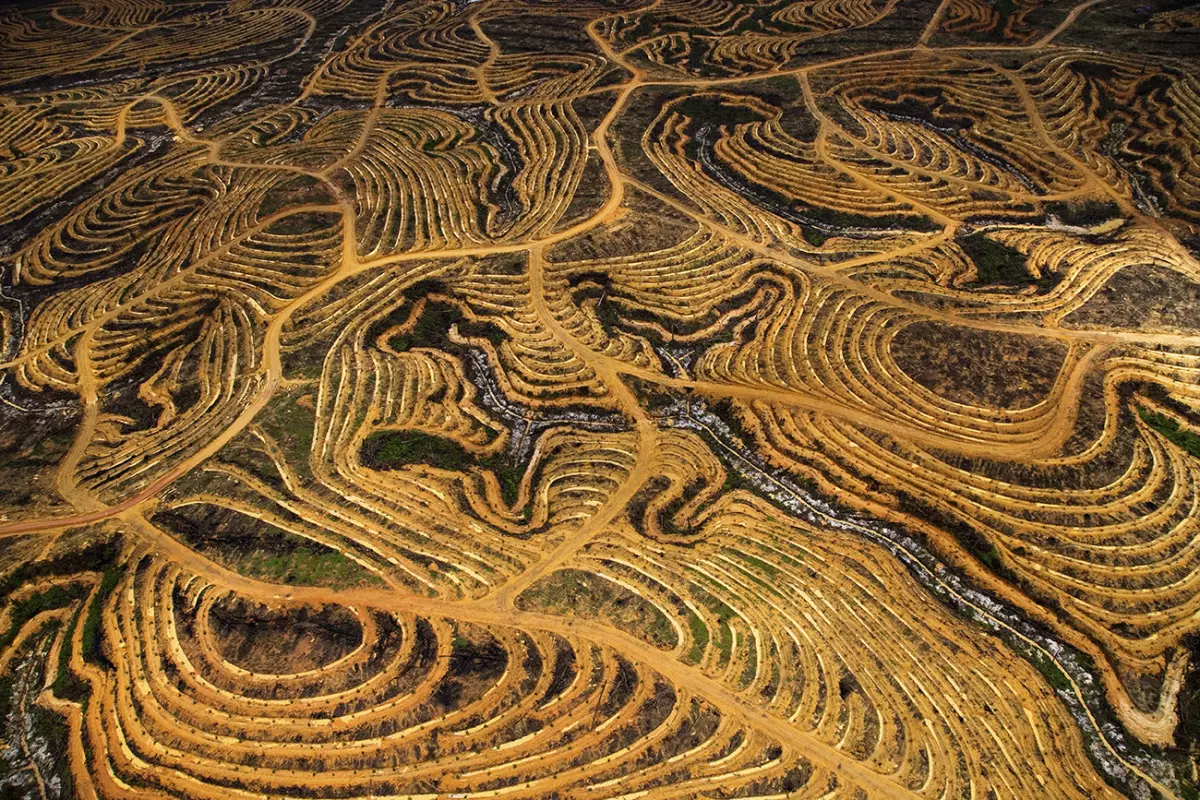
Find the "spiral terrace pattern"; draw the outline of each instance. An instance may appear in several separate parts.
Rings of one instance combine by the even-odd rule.
[[[925,0],[405,0],[79,1],[9,6],[0,21],[0,795],[39,798],[1006,798],[1195,797],[1200,727],[1200,398],[1200,15],[1181,2]]]

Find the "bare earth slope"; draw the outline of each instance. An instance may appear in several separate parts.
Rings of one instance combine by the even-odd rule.
[[[388,0],[80,1],[6,5],[0,21],[0,796],[40,798],[1009,798],[1199,798],[1200,679],[1200,10],[1183,2],[991,0]]]

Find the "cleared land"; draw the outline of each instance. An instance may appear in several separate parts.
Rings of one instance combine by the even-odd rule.
[[[995,0],[573,0],[76,1],[0,10],[0,796],[50,798],[1011,798],[1200,798],[1200,82],[1200,11],[1179,2]]]

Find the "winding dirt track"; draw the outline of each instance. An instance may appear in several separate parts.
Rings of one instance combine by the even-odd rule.
[[[281,173],[310,179],[334,200],[322,203],[302,203],[263,216],[224,244],[178,270],[171,277],[73,319],[0,365],[6,374],[48,373],[53,353],[71,347],[74,391],[84,412],[71,447],[56,468],[54,488],[75,512],[0,523],[0,537],[48,534],[45,553],[65,530],[108,520],[118,530],[132,535],[128,550],[137,556],[185,569],[196,585],[210,585],[212,595],[240,597],[269,608],[293,607],[298,604],[371,610],[439,620],[439,626],[461,622],[482,628],[560,636],[582,652],[589,648],[606,648],[666,681],[687,696],[700,699],[718,712],[725,723],[778,743],[791,756],[875,797],[929,797],[926,787],[914,788],[899,759],[873,761],[854,754],[818,726],[804,727],[757,700],[749,685],[760,690],[771,681],[762,674],[770,652],[782,653],[787,638],[733,612],[735,589],[748,596],[770,588],[761,576],[716,579],[719,555],[705,555],[706,583],[693,580],[730,612],[714,623],[701,604],[680,594],[674,610],[685,608],[715,631],[721,626],[728,629],[732,655],[719,655],[714,634],[699,649],[704,652],[700,663],[688,663],[681,656],[692,636],[670,616],[678,635],[673,649],[663,649],[604,621],[528,609],[518,599],[565,569],[580,569],[596,562],[596,570],[610,570],[613,583],[654,604],[665,582],[655,578],[642,582],[631,576],[647,574],[649,568],[623,560],[622,539],[630,534],[629,511],[655,479],[670,475],[680,500],[693,479],[675,480],[670,453],[683,452],[695,444],[659,426],[627,379],[633,378],[677,395],[737,401],[756,415],[752,433],[772,460],[809,476],[814,462],[829,468],[817,483],[833,495],[863,484],[857,475],[875,468],[891,483],[902,486],[905,479],[927,492],[928,505],[939,509],[971,508],[963,498],[937,495],[933,488],[915,484],[924,473],[936,476],[927,483],[937,485],[938,470],[951,470],[939,455],[987,460],[1001,464],[1055,464],[1083,456],[1066,453],[1079,424],[1080,409],[1096,374],[1164,376],[1158,382],[1191,397],[1195,393],[1191,349],[1200,347],[1200,335],[1170,331],[1063,327],[1059,322],[1070,312],[1057,307],[1043,313],[1034,294],[1006,295],[996,301],[996,310],[951,302],[933,305],[880,279],[864,278],[871,270],[903,259],[920,259],[951,245],[966,223],[948,202],[885,182],[886,175],[868,176],[850,156],[873,159],[899,172],[907,164],[904,153],[885,140],[849,145],[844,123],[824,112],[815,79],[830,80],[854,64],[856,67],[885,64],[896,57],[943,58],[948,63],[999,75],[1031,122],[1037,145],[1067,165],[1081,179],[1065,190],[1046,197],[1084,197],[1096,194],[1108,198],[1126,220],[1123,237],[1147,236],[1163,243],[1163,258],[1181,273],[1200,276],[1200,265],[1163,221],[1139,207],[1132,194],[1098,172],[1096,165],[1061,144],[1061,140],[1042,117],[1045,101],[1039,101],[1023,75],[988,63],[985,56],[999,50],[1036,54],[1055,48],[1055,40],[1100,0],[1077,4],[1050,30],[1028,45],[935,45],[930,44],[940,34],[952,0],[942,0],[913,45],[787,68],[759,69],[752,74],[726,78],[665,77],[666,67],[652,68],[657,51],[651,40],[620,51],[617,25],[623,14],[603,15],[586,22],[587,36],[602,62],[624,70],[619,83],[606,87],[614,97],[603,117],[582,140],[584,157],[594,152],[610,188],[600,205],[580,219],[560,227],[529,222],[526,235],[489,237],[475,229],[470,215],[456,213],[445,186],[426,185],[428,204],[445,201],[445,207],[428,215],[446,228],[437,247],[362,257],[367,225],[363,199],[346,187],[361,176],[353,171],[370,160],[377,142],[396,124],[387,105],[395,78],[423,62],[379,67],[369,79],[349,84],[370,104],[353,126],[354,136],[344,136],[343,148],[321,165],[287,163],[282,157],[259,161],[224,156],[246,131],[272,117],[268,113],[211,139],[191,131],[181,102],[157,91],[140,94],[126,102],[113,115],[114,153],[124,147],[147,103],[159,111],[176,144],[192,152],[198,168],[234,175],[238,170],[270,175],[269,181]],[[433,553],[453,564],[456,596],[416,572],[424,565],[392,530],[417,526],[439,508],[452,508],[445,498],[467,484],[453,470],[439,470],[435,463],[425,473],[428,486],[402,488],[401,484],[369,483],[384,480],[371,476],[356,462],[368,425],[382,422],[389,410],[379,397],[393,399],[392,390],[362,388],[369,380],[384,386],[382,365],[420,363],[425,374],[435,374],[441,363],[423,347],[407,353],[391,352],[392,361],[366,352],[365,325],[341,339],[325,360],[320,379],[291,379],[285,374],[285,360],[298,347],[288,338],[312,323],[326,298],[332,306],[352,300],[365,282],[379,281],[379,293],[413,280],[400,271],[467,275],[461,264],[486,265],[498,257],[518,256],[524,270],[514,306],[522,314],[519,324],[553,355],[546,362],[561,370],[573,370],[581,385],[588,385],[592,400],[631,426],[631,435],[606,439],[601,434],[588,441],[608,470],[603,476],[612,488],[593,492],[600,498],[581,502],[584,511],[562,512],[557,518],[550,485],[530,488],[531,477],[520,490],[530,504],[529,520],[505,510],[494,480],[470,496],[488,531],[525,533],[538,525],[545,528],[538,535],[554,546],[525,544],[480,534],[479,553],[512,547],[508,563],[489,564],[472,549],[471,533],[464,533],[463,554]],[[939,420],[935,411],[909,415],[906,406],[897,411],[880,405],[882,395],[864,391],[856,398],[853,388],[900,385],[879,353],[858,354],[858,363],[825,363],[796,381],[770,361],[769,348],[759,357],[755,370],[722,373],[715,358],[685,367],[676,362],[676,378],[666,374],[660,359],[610,336],[573,303],[565,276],[574,268],[547,257],[556,245],[621,227],[636,198],[653,198],[745,259],[759,259],[774,271],[833,296],[841,293],[884,317],[1065,344],[1071,353],[1053,383],[1047,398],[1024,409],[988,410],[994,416],[974,427],[957,421],[969,416],[961,404],[946,405],[955,414]],[[110,442],[113,415],[104,409],[109,381],[97,338],[106,335],[107,326],[187,285],[207,269],[216,269],[235,249],[266,238],[282,222],[302,216],[336,215],[339,227],[331,267],[292,292],[263,302],[270,306],[252,360],[254,372],[240,376],[238,401],[228,391],[219,405],[224,415],[211,420],[193,446],[172,446],[146,457],[159,460],[139,467],[146,478],[118,484],[135,488],[115,492],[104,481],[103,469],[91,466],[97,442]],[[685,172],[673,173],[678,180],[674,193],[650,185],[614,153],[611,129],[638,101],[642,91],[661,86],[690,87],[698,92],[737,90],[744,83],[766,77],[794,79],[801,102],[818,127],[811,151],[820,163],[843,175],[853,175],[854,186],[883,197],[897,198],[937,224],[937,232],[912,235],[908,241],[831,262],[820,252],[799,255],[798,237],[789,238],[778,220],[744,210],[745,201],[715,180],[692,196],[687,181],[708,180]],[[258,517],[285,529],[292,524],[298,533],[328,545],[375,574],[386,589],[286,587],[244,577],[167,535],[151,518],[175,499],[173,491],[197,477],[220,473],[267,496],[280,491],[237,465],[220,461],[232,444],[255,435],[293,497],[273,502],[288,513]],[[1110,702],[1130,732],[1153,745],[1170,743],[1177,720],[1169,706],[1177,693],[1187,662],[1179,657],[1167,664],[1165,655],[1200,615],[1200,610],[1182,600],[1177,614],[1161,627],[1159,609],[1149,612],[1139,607],[1129,615],[1146,629],[1132,652],[1115,655],[1108,648],[1119,625],[1129,624],[1115,616],[1092,628],[1083,627],[1083,601],[1060,619],[965,556],[953,538],[929,525],[923,530],[938,545],[947,547],[947,561],[963,568],[991,592],[1054,627],[1056,634],[1094,659]],[[260,430],[264,410],[279,400],[284,388],[316,386],[317,430],[310,459],[315,483],[345,489],[348,509],[321,509],[322,498],[289,473],[285,457],[277,457],[278,445]],[[140,714],[124,693],[91,705],[85,715],[73,704],[52,697],[45,701],[71,718],[73,759],[83,796],[136,796],[111,769],[106,759],[100,778],[79,767],[88,762],[83,736],[112,740],[107,758],[128,750],[123,733],[105,727],[110,719],[135,720]],[[468,71],[485,106],[523,110],[542,106],[567,106],[597,93],[595,85],[562,92],[547,103],[508,96],[505,69],[513,69],[500,43],[488,34],[485,4],[468,13],[464,25],[481,49],[477,63]],[[1073,578],[1084,570],[1056,552],[1042,565],[1028,556],[1028,547],[996,522],[996,556],[1019,568],[1022,576],[1045,580],[1046,596],[1067,596],[1061,587],[1072,580],[1091,603],[1095,588],[1082,579]],[[1019,517],[1016,510],[1047,507],[1055,501],[1039,491],[982,477],[967,500],[984,510],[980,518]],[[1180,487],[1196,475],[1196,466],[1147,435],[1137,461],[1125,474],[1134,475],[1135,467],[1145,466],[1147,486],[1152,478]],[[1165,677],[1162,703],[1148,712],[1134,703],[1113,664],[1121,657],[1136,666],[1158,666]],[[108,690],[121,682],[132,685],[140,703],[152,694],[147,678],[134,675],[131,654],[129,665],[121,664],[120,682],[80,660],[81,633],[74,634],[71,668]],[[527,365],[530,375],[557,378],[550,367],[541,366],[533,344],[522,344],[524,351],[491,348],[491,363]],[[340,79],[352,66],[336,61],[338,53],[327,56],[305,86],[301,101],[317,92],[321,81]],[[1104,739],[1107,755],[1164,796],[1175,797],[1170,785],[1129,760]],[[118,637],[123,623],[116,613],[135,594],[132,577],[115,600],[104,598],[106,637]],[[672,542],[627,547],[627,551],[658,567],[676,554],[700,551],[668,550]],[[714,538],[732,536],[728,502],[701,522]],[[849,442],[840,462],[810,443],[821,439],[804,426],[809,425],[830,440]],[[879,502],[877,490],[865,491],[859,507],[882,516],[894,516],[894,503]],[[787,321],[776,326],[778,330],[799,331],[805,325],[824,335],[830,330],[844,332],[837,322]],[[92,62],[128,46],[139,30],[109,42],[86,58]],[[1102,509],[1110,487],[1086,488],[1080,507]],[[460,409],[472,409],[478,390],[464,378],[456,389]],[[1090,770],[1078,734],[1072,727],[1062,745]],[[686,136],[674,151],[665,146],[654,163],[662,169],[685,152]],[[537,456],[548,469],[569,458],[539,444]],[[537,381],[505,377],[501,389],[517,396]],[[867,701],[846,700],[846,718],[885,715],[864,710]],[[815,647],[814,671],[836,673],[840,667],[824,664],[832,652]],[[291,52],[301,52],[318,25],[315,15],[302,12],[308,30]],[[1151,491],[1131,492],[1132,499],[1110,501],[1129,514]],[[1139,588],[1110,595],[1133,606],[1145,602]],[[295,785],[318,790],[331,785],[319,777],[294,777]],[[371,46],[376,27],[351,41],[349,51]],[[463,431],[485,414],[452,412]],[[1171,523],[1182,530],[1194,518],[1181,498],[1177,505],[1185,522]],[[950,639],[968,628],[961,621],[944,623]],[[747,685],[738,684],[732,676],[734,665],[753,678]],[[932,166],[911,167],[911,174],[928,178],[937,172]],[[1017,237],[1026,231],[1020,225],[1002,226],[1001,235]],[[355,413],[371,421],[346,434],[337,427],[355,425]],[[859,580],[838,556],[837,567],[850,583]],[[958,599],[981,616],[995,618],[965,597]],[[1036,701],[1055,704],[1053,693],[1042,687]],[[328,534],[325,540],[303,527],[324,525]],[[457,302],[482,317],[486,305]],[[205,796],[223,796],[217,784],[205,784]],[[1070,692],[1082,696],[1082,686],[1068,674]],[[1034,727],[1026,739],[1041,747],[1041,733]],[[54,11],[61,24],[88,26]],[[920,390],[903,383],[904,397],[920,396]],[[772,576],[791,560],[767,563]],[[1154,592],[1185,591],[1187,586],[1155,587]],[[552,148],[562,132],[541,136]],[[530,391],[531,404],[554,408]],[[684,128],[677,114],[664,129]],[[1110,442],[1115,435],[1105,426],[1101,444]],[[140,656],[142,644],[120,643]],[[414,429],[436,430],[433,422],[412,425]],[[1055,655],[1026,640],[1051,662]],[[369,396],[360,413],[356,392]],[[941,285],[937,290],[948,297],[957,289]],[[867,332],[873,343],[890,334]],[[464,231],[457,239],[448,230],[456,224]],[[1005,759],[1021,759],[999,745]],[[663,5],[658,0],[645,8],[648,14]],[[886,18],[896,4],[889,4],[877,19]],[[918,675],[914,695],[925,695]],[[693,514],[705,504],[688,500]],[[321,447],[334,452],[327,459],[317,453]],[[439,153],[437,145],[412,149]],[[846,696],[859,696],[835,680]],[[1111,486],[1134,480],[1120,475]],[[576,468],[563,468],[568,483]],[[804,301],[796,303],[796,314],[806,311]],[[452,378],[461,365],[443,370]],[[425,541],[434,541],[432,534],[418,530]],[[793,641],[808,634],[788,631]],[[60,636],[53,653],[67,645]],[[483,531],[468,514],[473,531]],[[955,178],[962,187],[970,183],[966,178]],[[711,473],[725,475],[718,463]],[[803,612],[811,623],[817,612]],[[1014,192],[1012,198],[1038,196]],[[1108,791],[1098,780],[1096,791]],[[11,653],[24,643],[18,638]],[[933,787],[931,767],[927,787]],[[738,274],[748,281],[747,271]]]

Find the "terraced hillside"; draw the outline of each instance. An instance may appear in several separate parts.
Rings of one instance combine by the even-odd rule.
[[[1200,7],[1183,0],[369,0],[80,0],[0,8],[0,795],[5,798],[611,798],[1200,798]]]

